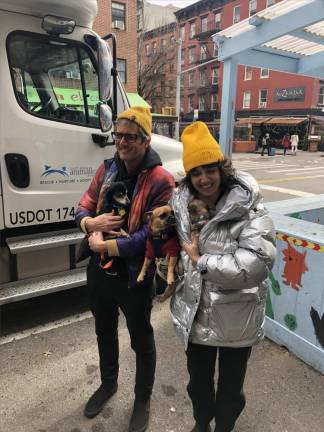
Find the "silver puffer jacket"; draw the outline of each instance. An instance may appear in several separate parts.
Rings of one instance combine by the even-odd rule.
[[[193,343],[216,346],[242,347],[254,345],[264,337],[263,327],[265,314],[265,304],[268,286],[266,278],[273,265],[276,253],[275,242],[275,233],[273,223],[262,203],[262,199],[257,182],[249,173],[237,172],[236,181],[222,196],[216,205],[216,214],[201,231],[199,238],[199,247],[201,256],[195,267],[186,253],[182,250],[181,255],[183,271],[171,302],[171,313],[176,331],[186,348],[189,341]],[[181,241],[189,241],[191,236],[188,209],[188,203],[192,197],[187,187],[182,183],[173,193],[171,204],[176,216],[178,234]]]

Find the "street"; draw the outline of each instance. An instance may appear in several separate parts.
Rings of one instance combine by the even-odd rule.
[[[0,343],[0,432],[126,432],[133,401],[134,356],[129,347],[129,340],[123,316],[120,319],[120,369],[119,390],[98,417],[92,420],[84,418],[82,412],[85,401],[99,385],[98,360],[93,320],[87,306],[87,296],[84,287],[70,291],[2,307],[3,334]],[[324,428],[324,377],[300,361],[283,347],[279,347],[266,339],[254,349],[250,360],[246,383],[247,407],[237,424],[234,432],[322,432]],[[153,311],[153,324],[155,329],[158,354],[158,363],[151,411],[150,432],[189,432],[193,424],[190,402],[186,392],[187,376],[185,354],[173,331],[169,313],[168,302],[162,305],[156,302]],[[258,154],[233,154],[235,167],[252,173],[261,185],[266,202],[323,193],[324,158],[322,153],[311,153],[299,151],[297,156],[286,156],[262,157]]]

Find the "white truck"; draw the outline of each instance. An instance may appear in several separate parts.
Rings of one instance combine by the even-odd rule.
[[[114,36],[109,34],[106,39],[112,39],[112,48],[91,29],[97,10],[97,0],[0,0],[0,251],[0,305],[28,298],[84,285],[86,280],[85,268],[75,264],[75,252],[82,235],[75,227],[74,212],[79,199],[88,186],[96,169],[104,159],[113,155],[114,147],[110,134],[112,118],[129,106],[126,93],[115,71],[116,54]],[[153,134],[152,145],[159,153],[166,168],[176,176],[182,170],[180,142]]]

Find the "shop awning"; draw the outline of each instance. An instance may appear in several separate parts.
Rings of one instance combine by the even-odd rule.
[[[269,120],[269,117],[257,118],[253,118],[249,117],[251,118],[238,118],[236,122],[236,126],[247,125],[249,124],[254,125],[259,125]]]
[[[280,125],[296,125],[302,123],[307,120],[308,120],[308,117],[285,117],[275,117],[271,118],[264,123],[267,125],[271,124]]]
[[[151,108],[151,107],[139,94],[135,93],[127,93],[127,96],[131,107],[135,106],[139,106],[145,108]]]
[[[312,123],[319,124],[323,124],[324,122],[324,116],[311,116]]]

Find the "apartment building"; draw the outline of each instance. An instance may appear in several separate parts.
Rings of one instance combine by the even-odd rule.
[[[111,32],[115,33],[117,40],[117,68],[121,81],[123,82],[127,92],[137,92],[137,0],[120,0],[116,1],[108,0],[98,0],[98,14],[94,22],[94,30],[101,36]]]
[[[190,71],[183,74],[182,83],[182,117],[184,121],[191,121],[197,117],[202,120],[215,123],[219,122],[221,107],[221,87],[223,71],[222,64],[217,61],[217,47],[213,46],[211,35],[218,31],[229,27],[282,0],[202,0],[176,12],[179,29],[179,35],[182,40],[182,71]],[[255,68],[239,66],[238,71],[236,101],[236,115],[242,128],[237,130],[238,134],[243,133],[243,126],[247,124],[260,125],[263,121],[267,121],[267,130],[277,130],[279,136],[286,130],[297,130],[302,136],[309,132],[314,133],[316,126],[322,124],[324,101],[324,81],[312,78],[282,73],[262,68]],[[309,121],[310,115],[313,120],[311,125]],[[201,64],[203,67],[195,68]]]
[[[171,5],[163,6],[152,4],[146,1],[142,1],[138,8],[138,56],[139,60],[138,67],[138,90],[142,97],[151,105],[153,113],[168,115],[175,115],[176,75],[177,53],[177,46],[176,41],[178,32],[176,19],[174,12],[180,9]]]

